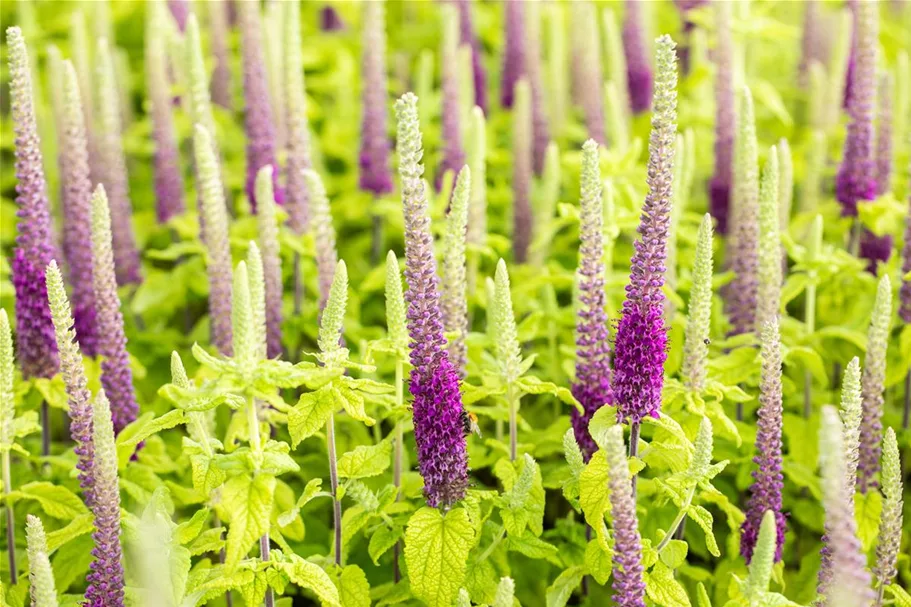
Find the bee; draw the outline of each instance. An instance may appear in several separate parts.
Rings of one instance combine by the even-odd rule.
[[[461,420],[463,433],[466,437],[472,433],[477,434],[478,437],[481,437],[481,432],[478,423],[478,419],[476,414],[467,411],[463,409],[461,413]]]
[[[704,340],[704,344],[706,345],[710,345],[711,341],[709,338],[705,338]]]

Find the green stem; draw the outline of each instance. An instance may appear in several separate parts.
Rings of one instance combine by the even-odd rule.
[[[256,399],[250,397],[248,403],[247,410],[248,432],[251,450],[258,457],[254,457],[254,461],[260,461],[262,453],[262,447]],[[269,543],[270,541],[268,531],[260,538],[260,557],[263,562],[269,561],[270,557]],[[274,607],[274,596],[271,588],[267,588],[264,600],[266,607]],[[254,473],[258,474],[258,468]]]
[[[50,455],[51,437],[51,431],[50,412],[48,403],[46,401],[42,401],[40,410],[40,414],[42,430],[42,456],[46,457]]]
[[[393,482],[396,489],[396,501],[400,501],[401,497],[400,489],[404,464],[403,425],[403,420],[398,420],[395,427],[393,474]],[[404,406],[404,364],[400,357],[396,359],[395,370],[396,407],[399,411]],[[393,551],[393,570],[394,582],[398,583],[401,578],[399,559],[402,547],[401,540],[395,544]]]
[[[13,586],[17,584],[18,577],[15,552],[15,532],[14,513],[10,501],[6,499],[5,504],[7,527],[7,549],[9,562],[10,578],[10,585]],[[2,453],[3,492],[6,498],[11,492],[10,452],[8,450]]]
[[[332,413],[327,421],[326,434],[329,463],[330,479],[333,501],[334,537],[335,563],[341,567],[342,562],[342,518],[341,503],[338,497],[338,491],[339,483],[338,478],[335,436],[334,413]]]
[[[493,540],[486,550],[477,558],[476,564],[480,563],[487,559],[494,550],[504,538],[506,533],[505,527],[502,527],[499,533]]]
[[[694,495],[695,495],[696,485],[694,484],[690,489],[687,494],[684,504],[665,535],[657,546],[656,551],[659,555],[662,550],[670,541],[687,514],[687,511],[692,502]]]
[[[806,299],[805,322],[807,329],[808,336],[812,336],[815,332],[816,292],[817,292],[815,272],[810,275],[810,281],[806,290]],[[807,368],[804,372],[804,417],[809,418],[812,411],[812,375]]]
[[[295,252],[293,256],[294,291],[293,304],[294,315],[298,316],[301,314],[303,298],[303,282],[301,272],[301,256],[299,252]]]
[[[511,462],[517,460],[517,415],[519,400],[516,396],[514,386],[511,381],[507,387],[507,397],[509,412],[510,455]]]
[[[638,442],[640,431],[640,425],[637,421],[631,424],[629,452],[629,457],[637,457],[638,453]],[[632,475],[631,481],[633,502],[635,503],[637,492],[637,475]]]

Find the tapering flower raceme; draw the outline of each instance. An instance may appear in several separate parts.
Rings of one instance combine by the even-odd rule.
[[[280,156],[285,148],[287,135],[284,84],[283,80],[285,72],[284,64],[285,60],[284,27],[284,20],[286,16],[286,10],[281,2],[269,2],[264,5],[261,20],[263,43],[263,48],[275,137],[275,144],[276,154]]]
[[[16,312],[19,359],[24,377],[51,377],[56,373],[59,365],[42,274],[45,267],[55,256],[48,198],[34,105],[28,53],[22,31],[17,26],[6,29],[10,80],[10,98],[15,137],[16,200],[18,218],[16,244],[12,265],[12,278],[16,296]]]
[[[601,84],[603,80],[601,43],[596,11],[591,2],[585,0],[571,3],[572,19],[572,26],[575,31],[573,38],[574,44],[572,61],[574,78],[573,89],[578,97],[584,114],[588,136],[603,146],[607,143],[604,122],[604,109]]]
[[[777,531],[777,540],[775,552],[775,561],[781,561],[786,522],[782,507],[783,476],[782,471],[782,425],[781,348],[777,317],[764,324],[761,331],[761,354],[762,362],[756,444],[756,453],[753,460],[757,467],[752,474],[754,481],[751,486],[745,521],[741,529],[741,553],[749,563],[753,555],[760,529],[761,520],[765,512],[771,510],[775,515]]]
[[[346,27],[344,22],[335,7],[328,5],[323,7],[320,13],[320,29],[325,32],[334,32],[344,30]]]
[[[441,7],[443,19],[443,29],[441,54],[442,84],[442,117],[443,157],[433,185],[439,192],[445,172],[450,171],[455,175],[465,163],[465,153],[463,147],[459,111],[458,71],[457,66],[458,42],[458,17],[455,7],[446,4]]]
[[[737,121],[733,71],[734,45],[731,27],[731,4],[726,2],[714,3],[716,18],[717,42],[716,51],[713,55],[716,66],[714,86],[716,107],[715,115],[714,172],[709,185],[710,211],[717,222],[719,233],[727,234],[730,213],[736,126]]]
[[[246,192],[251,205],[251,211],[256,212],[255,182],[258,171],[264,166],[269,165],[273,167],[273,187],[276,200],[280,205],[283,201],[283,195],[278,181],[280,170],[276,160],[276,141],[273,111],[270,100],[262,41],[261,17],[258,2],[241,2],[236,5],[238,10],[243,62],[243,81],[245,108],[244,115],[244,125],[247,145],[246,154]]]
[[[608,320],[605,308],[606,303],[603,224],[604,218],[601,178],[599,164],[599,145],[591,138],[583,146],[582,172],[581,177],[579,262],[577,271],[578,301],[576,324],[576,349],[575,380],[572,386],[572,393],[582,406],[583,414],[573,408],[571,416],[574,435],[586,462],[598,448],[588,430],[589,422],[597,410],[606,403],[613,403],[610,381],[610,353]]]
[[[755,325],[758,290],[759,240],[759,187],[757,148],[752,96],[748,88],[744,87],[741,91],[738,135],[735,153],[735,179],[734,206],[731,221],[728,252],[726,256],[730,261],[729,266],[736,276],[724,291],[726,309],[731,325],[731,334],[735,335],[754,331]]]
[[[120,538],[121,523],[117,452],[115,442],[111,408],[105,393],[102,389],[95,398],[92,409],[93,442],[95,449],[94,461],[95,481],[95,503],[91,506],[95,528],[93,535],[95,546],[92,551],[93,558],[87,578],[88,585],[85,596],[86,604],[95,607],[122,607],[124,603],[124,576]]]
[[[874,574],[881,586],[890,585],[897,574],[896,564],[902,538],[902,524],[903,520],[902,507],[902,479],[901,464],[895,432],[892,428],[886,428],[883,444],[882,488],[883,494],[883,505],[879,528]]]
[[[860,427],[862,419],[861,374],[859,359],[855,356],[847,366],[843,377],[841,397],[842,445],[844,456],[844,466],[845,472],[844,485],[847,489],[845,495],[848,509],[853,513],[856,476],[859,454],[859,445]],[[828,594],[832,581],[832,553],[829,543],[831,530],[828,525],[832,522],[825,520],[825,533],[822,538],[823,545],[820,551],[821,562],[818,574],[818,594],[824,597]]]
[[[531,90],[527,80],[523,78],[516,84],[513,108],[513,172],[512,176],[513,196],[513,252],[515,260],[521,264],[527,261],[529,247],[532,241],[533,223],[533,216],[531,205],[532,165],[533,161],[532,112]]]
[[[819,2],[807,2],[805,6],[801,44],[801,56],[798,71],[798,83],[803,88],[809,84],[810,72],[810,66],[815,62],[824,64],[828,58],[826,46],[824,42],[825,35],[823,18],[821,19]]]
[[[622,29],[618,23],[616,12],[609,7],[602,10],[601,18],[604,35],[604,69],[605,81],[616,94],[612,99],[605,99],[612,113],[620,117],[621,127],[619,131],[611,130],[610,117],[608,124],[609,141],[612,146],[617,146],[628,139],[628,133],[624,134],[623,130],[628,131],[631,112],[631,104],[629,96],[628,71],[625,53]]]
[[[686,40],[678,49],[678,56],[681,64],[681,68],[686,75],[690,72],[690,39],[692,35],[692,31],[696,28],[696,24],[689,15],[690,11],[707,3],[709,0],[675,0],[675,4],[680,12],[683,23],[683,30]]]
[[[892,145],[893,141],[892,118],[893,109],[892,105],[893,89],[891,75],[886,71],[880,77],[876,99],[878,108],[877,115],[875,152],[877,195],[881,195],[891,190],[891,181],[893,154]]]
[[[344,318],[347,306],[347,297],[348,281],[347,268],[344,260],[339,260],[334,270],[330,291],[326,306],[323,310],[321,315],[318,339],[318,344],[322,358],[321,362],[329,366],[340,364],[345,354],[342,350],[341,341],[343,333]]]
[[[225,356],[231,356],[231,255],[228,231],[228,220],[224,196],[224,191],[219,174],[219,166],[211,135],[202,124],[197,123],[194,136],[194,149],[197,177],[197,188],[200,193],[205,228],[203,238],[208,252],[207,271],[209,282],[209,308],[212,339],[215,346]],[[190,26],[192,29],[194,21],[191,16]]]
[[[466,376],[467,350],[465,342],[469,327],[467,300],[466,259],[465,255],[469,200],[471,187],[471,177],[469,168],[465,165],[459,173],[451,200],[443,238],[442,277],[442,308],[445,331],[457,334],[449,344],[448,350],[450,360],[461,378]]]
[[[779,171],[778,180],[778,212],[780,220],[780,231],[786,233],[789,229],[793,197],[794,180],[793,167],[793,160],[790,146],[786,138],[781,138],[777,146],[778,166]],[[787,260],[786,254],[784,254],[783,261]]]
[[[14,438],[12,425],[15,413],[13,383],[15,365],[11,330],[8,316],[5,309],[0,309],[0,449],[5,449],[11,446]]]
[[[206,3],[211,39],[212,52],[215,58],[215,67],[212,75],[211,90],[211,98],[213,102],[227,109],[232,109],[232,88],[230,62],[230,54],[228,44],[229,29],[228,24],[227,4],[226,0],[213,0]]]
[[[262,253],[262,263],[265,282],[265,312],[267,331],[267,358],[274,358],[282,354],[281,334],[282,314],[282,299],[283,287],[278,223],[276,217],[276,205],[272,188],[272,166],[265,166],[259,172],[256,185],[259,204],[258,223],[259,243]]]
[[[472,23],[471,8],[470,0],[455,0],[459,10],[460,24],[460,38],[461,44],[468,44],[472,51],[472,69],[474,85],[474,105],[480,107],[483,112],[487,112],[487,79],[483,64],[483,50]]]
[[[487,237],[487,197],[486,174],[487,155],[486,136],[486,122],[483,110],[477,106],[472,110],[469,132],[468,164],[474,183],[470,191],[469,217],[467,231],[467,241],[474,245],[484,245]]]
[[[446,508],[464,497],[468,482],[466,445],[461,420],[463,411],[458,376],[446,353],[437,276],[421,159],[423,152],[416,96],[408,92],[396,104],[398,152],[400,156],[399,169],[405,220],[406,276],[408,289],[406,293],[408,328],[412,343],[411,360],[413,367],[408,388],[413,396],[413,416],[420,472],[425,482],[424,490],[428,504]]]
[[[60,367],[67,395],[70,424],[70,435],[76,443],[74,450],[78,459],[76,467],[79,471],[79,480],[86,504],[91,507],[94,502],[95,483],[94,470],[94,446],[92,434],[92,418],[91,395],[87,388],[87,380],[83,365],[82,356],[73,326],[73,320],[61,273],[55,261],[51,261],[46,272],[47,296],[53,320],[56,342],[61,362]]]
[[[743,591],[750,605],[761,604],[761,596],[768,591],[771,578],[773,565],[776,559],[776,519],[774,511],[768,510],[761,514],[761,519],[755,549],[752,560],[749,560],[749,573],[745,581]]]
[[[359,184],[361,189],[379,196],[393,191],[392,173],[389,160],[390,144],[387,133],[387,106],[388,102],[386,70],[385,63],[386,59],[385,2],[380,1],[363,3],[363,44],[362,57],[363,83],[363,111],[359,162],[360,170]]]
[[[386,266],[385,296],[386,310],[387,334],[393,345],[401,354],[407,355],[409,350],[409,338],[406,322],[406,307],[398,262],[394,252],[390,250],[387,255]]]
[[[191,14],[188,19],[184,40],[187,70],[189,103],[188,108],[191,122],[195,125],[202,125],[210,135],[212,148],[217,151],[217,131],[210,99],[208,74],[205,64],[200,37],[199,24],[195,14]]]
[[[141,262],[132,227],[132,210],[126,161],[122,140],[122,121],[112,53],[106,39],[101,39],[98,44],[96,56],[97,67],[96,71],[99,108],[97,140],[98,148],[98,178],[93,180],[104,184],[108,193],[111,207],[114,258],[118,284],[141,283]]]
[[[103,185],[99,184],[92,195],[92,229],[93,283],[96,304],[99,342],[98,351],[104,358],[101,364],[102,372],[101,382],[111,402],[114,428],[115,433],[119,433],[125,426],[136,419],[138,411],[132,380],[132,374],[118,295],[112,246],[111,219],[107,196]]]
[[[543,173],[546,150],[550,139],[549,127],[545,103],[545,93],[542,69],[541,15],[539,3],[532,2],[524,4],[525,16],[525,26],[527,46],[525,54],[525,72],[531,91],[531,110],[533,162],[534,171],[537,176]]]
[[[70,22],[69,41],[73,64],[76,70],[79,83],[79,88],[83,103],[84,123],[86,127],[90,171],[94,182],[97,181],[99,160],[95,133],[94,132],[95,123],[94,119],[95,95],[93,80],[93,69],[91,61],[91,45],[84,13],[80,11],[75,11]]]
[[[834,407],[825,406],[822,411],[819,451],[824,505],[829,548],[831,556],[832,587],[819,603],[831,607],[845,607],[872,604],[871,576],[866,568],[866,558],[857,535],[857,526],[853,509],[853,488],[846,484],[843,431],[842,424]]]
[[[519,377],[522,360],[510,289],[510,280],[505,262],[500,258],[496,269],[494,298],[491,311],[494,319],[496,339],[495,344],[495,351],[501,375],[506,385],[513,384]]]
[[[632,259],[630,279],[615,340],[613,393],[618,410],[618,419],[636,424],[645,416],[659,417],[663,382],[663,369],[667,354],[667,335],[663,317],[666,250],[671,211],[676,129],[677,82],[675,44],[668,35],[657,39],[657,68],[649,144],[648,191],[643,207]]]
[[[245,264],[247,272],[247,283],[245,288],[248,295],[250,311],[250,338],[254,345],[256,361],[265,359],[267,354],[267,325],[266,302],[266,290],[263,258],[255,241],[250,241]]]
[[[705,383],[712,301],[713,251],[713,238],[712,219],[710,214],[705,214],[698,232],[695,257],[692,273],[692,283],[685,334],[683,364],[683,374],[690,389],[700,392],[704,387]]]
[[[241,260],[235,267],[232,278],[232,301],[231,312],[232,334],[232,358],[239,369],[249,369],[260,359],[261,347],[258,341],[258,332],[256,326],[250,287],[250,281],[246,261]]]
[[[836,177],[836,197],[842,206],[842,215],[850,217],[857,216],[857,202],[874,200],[877,192],[873,121],[875,110],[878,33],[878,4],[870,0],[858,0],[851,4],[855,15],[854,68],[848,110],[851,119],[845,140],[842,161]]]
[[[760,188],[759,213],[759,254],[756,323],[759,327],[773,319],[778,319],[780,311],[780,295],[782,283],[782,269],[779,201],[779,169],[777,148],[773,146],[769,152],[763,173]]]
[[[32,607],[57,607],[58,603],[55,583],[48,552],[46,535],[40,519],[30,513],[26,520],[26,532],[28,549],[30,593]]]
[[[505,108],[511,108],[514,101],[515,87],[519,80],[524,75],[526,63],[525,56],[526,50],[525,46],[526,38],[524,19],[524,3],[520,0],[506,0],[504,6],[505,48],[503,58],[502,78],[500,96],[501,105]]]
[[[338,258],[336,246],[336,233],[333,224],[329,201],[323,182],[318,173],[312,170],[305,170],[304,175],[307,188],[309,192],[311,208],[311,226],[314,234],[320,298],[320,310],[324,307],[328,297]]]
[[[91,241],[91,185],[86,131],[77,74],[72,63],[66,61],[63,65],[63,78],[62,87],[63,103],[59,136],[61,140],[60,161],[64,218],[63,250],[68,265],[77,335],[83,352],[93,357],[97,352],[97,333],[95,300],[92,277],[92,249],[85,244]]]
[[[627,68],[627,76],[631,108],[634,113],[639,113],[649,110],[652,98],[653,76],[645,40],[645,30],[640,2],[636,0],[626,0],[625,5],[625,15],[623,25],[622,36]]]
[[[908,211],[906,214],[906,221],[904,235],[904,241],[902,251],[902,262],[901,269],[903,277],[911,273],[911,192],[909,192],[908,199]],[[911,324],[911,278],[903,278],[900,290],[899,315],[905,323]]]
[[[191,10],[189,0],[167,0],[167,5],[174,20],[181,32],[185,30],[187,20]]]
[[[285,45],[285,109],[287,113],[285,123],[288,130],[287,144],[285,205],[288,213],[289,225],[295,233],[301,234],[309,224],[310,215],[308,191],[303,172],[312,166],[309,127],[307,116],[304,74],[301,55],[300,6],[298,2],[285,3],[286,8],[284,41]]]
[[[886,377],[886,353],[888,345],[892,310],[892,299],[891,284],[888,274],[884,274],[879,282],[867,337],[867,345],[862,378],[863,419],[861,424],[857,487],[863,493],[878,487],[876,476],[880,469],[880,460],[885,381]]]
[[[642,548],[636,512],[636,504],[630,481],[630,474],[623,437],[623,430],[621,426],[612,426],[605,435],[605,453],[608,465],[608,486],[614,537],[613,556],[613,599],[619,607],[645,607],[645,587],[641,557]]]
[[[166,46],[166,17],[161,0],[157,0],[149,5],[150,11],[147,21],[145,54],[147,87],[149,97],[155,145],[154,162],[154,182],[156,201],[156,213],[159,222],[166,223],[172,216],[181,214],[184,209],[184,187],[180,164],[180,157],[176,140],[172,112],[173,104],[168,75],[168,59]],[[182,31],[186,21],[186,14],[180,23]]]

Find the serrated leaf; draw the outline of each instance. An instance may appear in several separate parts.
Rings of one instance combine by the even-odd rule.
[[[467,511],[463,508],[456,508],[444,514],[435,508],[423,507],[414,513],[409,520],[406,531],[404,552],[413,594],[431,607],[451,607],[464,580],[468,555],[474,540],[474,530],[469,520]]]
[[[385,525],[380,525],[371,537],[368,546],[368,553],[375,565],[379,565],[379,559],[403,537],[403,530],[400,526],[395,526],[391,528]]]
[[[516,380],[515,385],[519,390],[527,394],[535,395],[542,394],[550,394],[556,397],[564,403],[573,406],[581,413],[582,409],[581,405],[567,388],[555,384],[551,382],[543,381],[533,376],[523,376]]]
[[[177,525],[173,532],[175,540],[181,545],[185,545],[191,542],[199,536],[208,517],[209,511],[208,507],[199,510],[188,520]]]
[[[604,526],[603,522],[605,513],[609,511],[610,507],[608,492],[608,465],[603,451],[598,450],[586,465],[580,476],[580,503],[587,523],[600,534]]]
[[[370,587],[366,575],[362,569],[355,565],[348,565],[343,568],[338,576],[333,580],[339,592],[340,602],[343,607],[370,607],[371,603],[370,596]]]
[[[558,548],[534,535],[534,534],[527,530],[522,536],[508,536],[505,541],[508,550],[520,553],[530,558],[539,559],[545,559],[558,564]]]
[[[673,570],[659,561],[651,571],[644,574],[647,596],[657,605],[663,607],[692,607],[684,587],[674,578]]]
[[[857,533],[863,547],[864,552],[868,552],[876,542],[882,513],[882,494],[876,490],[871,490],[865,494],[857,492],[854,497],[855,515],[857,522]]]
[[[362,445],[342,455],[338,461],[338,473],[341,477],[351,479],[358,479],[371,477],[379,475],[386,471],[390,465],[391,461],[392,446],[390,441],[385,440],[375,445]]]
[[[163,430],[175,427],[187,421],[185,412],[179,409],[174,409],[156,418],[153,413],[147,413],[126,426],[117,436],[116,442],[118,461],[118,467],[122,469],[130,459],[137,445],[151,436]]]
[[[223,487],[221,504],[226,514],[225,518],[229,525],[226,543],[226,557],[225,564],[228,570],[233,570],[250,549],[269,528],[269,517],[271,512],[275,485],[275,477],[265,474],[258,474],[251,478],[245,475],[238,475],[230,478]]]
[[[688,552],[688,545],[685,541],[672,539],[664,546],[659,554],[660,561],[671,569],[676,569],[684,563]]]
[[[92,514],[88,513],[77,516],[68,524],[62,528],[47,534],[47,546],[48,554],[52,553],[63,545],[79,536],[89,533],[94,530],[94,519]]]
[[[25,499],[37,501],[41,508],[47,515],[60,520],[71,520],[81,515],[88,513],[88,510],[80,498],[64,486],[46,482],[32,482],[23,486],[17,491],[13,491],[7,496],[7,500],[16,500]]]
[[[283,562],[279,562],[274,565],[286,574],[293,583],[315,593],[322,604],[334,607],[341,607],[339,592],[329,575],[319,566],[295,554],[291,553],[284,556],[287,560]]]
[[[296,448],[301,441],[313,435],[326,425],[332,413],[340,407],[342,398],[337,389],[331,386],[326,386],[316,391],[303,394],[300,398],[298,404],[288,412],[288,429],[292,439],[292,446]]]
[[[885,588],[891,593],[896,605],[899,607],[911,607],[911,595],[898,584],[893,583]]]
[[[696,505],[688,508],[687,513],[702,529],[705,534],[707,548],[712,555],[718,557],[720,553],[712,528],[713,524],[713,518],[710,512],[701,506]]]
[[[347,414],[353,418],[364,423],[369,426],[375,425],[376,421],[365,412],[365,400],[363,396],[356,391],[347,388],[343,388],[339,391],[341,395],[341,404]]]
[[[278,519],[279,526],[284,527],[290,525],[296,517],[301,508],[314,498],[320,492],[323,479],[317,478],[308,482],[302,494],[292,509],[281,514]]]
[[[585,569],[581,566],[574,566],[563,571],[548,588],[546,592],[546,607],[564,607],[572,595],[574,591],[580,584],[585,574]]]
[[[584,558],[585,565],[587,573],[593,577],[600,584],[605,584],[610,576],[612,569],[612,553],[605,550],[599,541],[590,541],[586,547]]]

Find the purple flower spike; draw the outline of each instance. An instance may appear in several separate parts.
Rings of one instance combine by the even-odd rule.
[[[12,267],[13,283],[16,295],[16,312],[19,359],[24,377],[52,377],[58,371],[59,363],[43,274],[45,268],[55,256],[43,164],[32,95],[31,73],[25,40],[19,27],[7,28],[11,108],[15,137],[15,154],[18,230]]]
[[[185,31],[186,24],[190,11],[190,5],[189,0],[167,0],[167,4],[173,18],[181,32]]]
[[[859,246],[859,254],[861,258],[868,260],[867,270],[875,275],[878,264],[887,262],[891,256],[894,242],[892,235],[888,234],[880,236],[865,228],[861,235]]]
[[[443,5],[442,10],[443,15],[442,58],[442,113],[443,155],[442,162],[434,183],[435,189],[439,192],[445,172],[450,171],[455,175],[465,163],[465,154],[462,143],[459,104],[457,56],[458,48],[458,24],[455,9],[450,5]]]
[[[550,141],[549,127],[544,98],[545,93],[543,79],[541,53],[542,49],[540,8],[538,2],[532,2],[525,5],[526,15],[525,24],[527,43],[528,48],[525,57],[525,71],[531,90],[533,168],[536,175],[540,176],[544,169],[546,149]]]
[[[262,33],[261,17],[259,13],[259,2],[238,2],[238,6],[241,33],[243,62],[243,78],[245,107],[244,124],[247,141],[246,157],[247,161],[245,190],[250,202],[252,212],[256,213],[255,184],[257,172],[264,166],[269,165],[273,166],[273,185],[276,202],[282,205],[283,197],[279,182],[280,169],[276,161],[275,152],[276,146],[274,126],[261,37]]]
[[[725,2],[715,3],[717,26],[717,47],[714,56],[716,63],[715,92],[716,112],[714,152],[714,173],[709,184],[710,212],[716,220],[718,231],[723,234],[727,233],[733,169],[733,161],[736,119],[732,61],[734,52],[731,28],[731,5]]]
[[[501,105],[505,108],[511,108],[513,104],[515,86],[523,74],[525,66],[525,46],[523,18],[523,2],[519,0],[505,0],[505,49],[504,53],[501,89]]]
[[[630,482],[630,472],[621,427],[615,425],[606,433],[605,448],[608,467],[608,482],[614,538],[613,571],[613,599],[618,607],[645,607],[645,584],[643,579],[642,552],[642,545],[636,513],[636,501]]]
[[[761,351],[762,365],[756,443],[757,453],[752,460],[758,467],[752,474],[754,481],[750,488],[750,495],[746,512],[746,518],[741,529],[741,553],[749,564],[756,544],[763,516],[767,510],[775,514],[777,533],[777,541],[775,555],[775,562],[781,561],[785,532],[786,518],[782,510],[782,493],[783,485],[782,462],[782,404],[780,339],[777,319],[772,319],[761,328]]]
[[[649,143],[648,192],[642,211],[635,249],[631,262],[631,275],[615,340],[613,389],[619,420],[637,424],[646,416],[659,417],[663,382],[663,368],[667,355],[667,336],[663,316],[665,298],[662,289],[665,279],[666,246],[670,221],[676,132],[676,90],[677,80],[675,46],[672,39],[665,35],[656,40],[657,78],[654,91],[654,106]]]
[[[359,186],[363,190],[371,192],[377,197],[393,191],[392,175],[389,160],[390,144],[387,133],[387,84],[385,63],[386,57],[385,7],[383,2],[368,2],[363,5],[363,53],[362,58],[363,80],[363,113],[361,147],[359,160],[360,172]]]
[[[842,215],[848,217],[858,216],[857,205],[859,201],[869,201],[875,198],[877,192],[873,124],[876,90],[876,57],[879,25],[877,3],[867,0],[853,3],[855,18],[854,70],[848,112],[851,118],[844,145],[842,163],[836,176],[836,197],[842,206]]]
[[[627,76],[631,108],[634,113],[639,113],[649,110],[652,98],[653,75],[646,48],[640,3],[641,0],[626,0],[625,5],[626,11],[622,31],[622,37],[627,66]]]
[[[572,387],[572,393],[582,406],[584,413],[580,413],[574,408],[571,413],[574,434],[586,463],[598,448],[588,430],[588,425],[595,412],[605,404],[612,403],[610,380],[610,354],[608,320],[605,308],[606,304],[603,233],[603,217],[602,186],[599,164],[599,145],[591,138],[583,146],[583,155],[581,180],[579,265],[577,270],[578,290],[578,308],[576,324],[576,377]]]
[[[66,61],[63,68],[63,81],[62,86],[63,106],[61,114],[60,134],[61,140],[60,161],[64,219],[63,249],[68,264],[77,336],[82,350],[88,357],[97,355],[97,335],[95,299],[92,278],[92,257],[91,248],[85,244],[91,241],[91,187],[87,137],[77,75],[72,62]]]
[[[531,205],[532,166],[533,162],[531,90],[528,81],[523,78],[516,84],[513,111],[513,171],[512,175],[513,195],[513,253],[517,263],[526,263],[533,233],[533,213]]]
[[[685,74],[689,72],[690,68],[689,57],[689,38],[692,31],[697,26],[694,22],[690,20],[688,13],[692,10],[707,3],[709,0],[675,0],[675,4],[680,12],[683,23],[683,32],[687,39],[687,44],[681,44],[678,48],[678,55],[682,70]]]
[[[160,3],[154,2],[149,5],[150,13],[148,17],[146,37],[146,63],[147,89],[149,93],[155,145],[154,160],[154,181],[157,219],[161,223],[165,223],[173,216],[181,214],[184,209],[184,186],[180,168],[180,159],[175,134],[172,112],[173,107],[168,76],[168,61],[166,49],[164,44],[166,28],[165,17]],[[174,3],[169,1],[173,13],[175,4],[184,6],[187,11],[186,1]],[[181,32],[184,27],[187,15],[185,13],[181,25]]]
[[[447,508],[464,497],[468,483],[467,453],[461,418],[463,413],[458,374],[448,358],[441,311],[436,263],[423,179],[422,142],[417,109],[417,97],[408,92],[396,104],[398,152],[405,224],[407,324],[412,347],[410,359],[413,366],[408,387],[413,397],[413,418],[420,471],[424,479],[427,502],[430,506]]]
[[[228,45],[229,30],[227,0],[211,0],[207,5],[211,35],[212,52],[216,63],[212,76],[211,89],[211,98],[213,102],[225,108],[230,110],[232,106],[232,88],[230,62],[230,53]]]
[[[335,32],[345,30],[345,24],[338,12],[332,5],[325,5],[320,12],[320,27],[323,32]]]
[[[878,109],[875,153],[876,171],[877,195],[881,195],[891,190],[891,181],[893,154],[892,145],[893,132],[892,125],[892,82],[891,75],[887,72],[882,75],[879,82],[879,88],[877,94]]]
[[[604,119],[603,87],[602,50],[598,16],[592,2],[579,0],[571,3],[571,25],[574,31],[572,54],[572,85],[573,97],[578,99],[583,110],[588,136],[602,145],[607,145],[607,140]]]
[[[487,113],[487,80],[482,61],[483,53],[479,40],[474,30],[472,22],[470,0],[455,0],[459,9],[460,23],[460,34],[461,44],[468,44],[472,50],[472,65],[475,96],[475,105]]]

